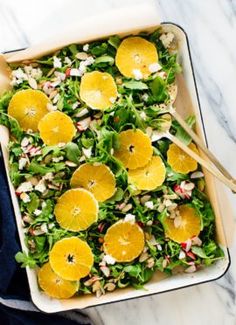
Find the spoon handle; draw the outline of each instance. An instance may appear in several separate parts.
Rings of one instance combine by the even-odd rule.
[[[174,108],[173,107],[170,111],[170,112],[172,115],[177,121],[181,126],[189,135],[198,146],[206,155],[209,159],[221,173],[229,179],[235,181],[234,178],[225,168],[214,155],[205,145],[195,132],[191,129],[182,117],[178,114]]]
[[[219,172],[219,170],[215,168],[207,161],[201,157],[193,151],[186,145],[180,141],[177,137],[174,136],[167,132],[166,137],[174,143],[190,156],[194,159],[202,166],[205,168],[213,175],[228,187],[234,192],[236,193],[236,184],[230,179],[229,179]]]

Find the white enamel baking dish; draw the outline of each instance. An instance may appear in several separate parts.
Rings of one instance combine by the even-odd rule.
[[[211,175],[206,171],[204,171],[206,179],[208,193],[216,216],[217,234],[217,239],[226,256],[211,266],[192,274],[179,274],[171,277],[167,277],[157,273],[150,282],[145,285],[145,290],[138,290],[131,288],[119,289],[98,298],[91,295],[87,295],[66,300],[56,300],[50,298],[40,291],[37,282],[36,271],[26,268],[31,295],[33,303],[41,310],[45,312],[50,313],[74,309],[82,309],[88,307],[119,301],[136,298],[169,291],[194,285],[218,279],[225,274],[230,264],[230,259],[222,226],[223,211],[222,206],[218,200],[217,193],[219,190],[219,185]],[[182,74],[178,77],[178,95],[176,103],[177,110],[184,116],[195,113],[197,120],[197,131],[204,141],[206,141],[206,137],[204,133],[204,128],[192,65],[189,46],[187,36],[182,28],[172,23],[162,23],[163,30],[173,32],[177,38],[179,45],[179,62],[181,63],[183,70]],[[132,14],[126,15],[127,20],[129,17],[129,23],[119,25],[118,21],[119,15],[124,18],[122,22],[126,21],[125,16],[122,12],[116,13],[116,16],[98,19],[97,24],[93,19],[93,25],[86,31],[85,27],[77,30],[77,38],[78,42],[88,42],[96,39],[105,38],[111,35],[117,34],[122,35],[136,34],[140,31],[146,31],[151,32],[156,29],[159,25],[153,13],[141,9],[142,13],[138,18],[132,19]],[[10,191],[18,228],[21,245],[23,250],[27,251],[24,241],[24,234],[21,219],[21,215],[14,189],[8,177]],[[8,133],[5,127],[0,126],[0,140],[6,168],[8,175],[8,153],[7,149],[8,139]],[[55,48],[60,47],[60,39],[58,43]]]

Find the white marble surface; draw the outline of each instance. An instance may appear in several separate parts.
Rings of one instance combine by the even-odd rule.
[[[0,0],[0,51],[4,51],[24,47],[37,42],[64,25],[69,21],[92,15],[107,9],[131,5],[135,6],[139,3],[153,2],[155,10],[159,10],[161,21],[170,21],[180,24],[188,33],[204,119],[206,123],[206,131],[210,148],[236,177],[235,163],[236,159],[236,60],[236,0],[155,0],[118,0],[41,0],[37,2],[28,0]],[[95,324],[120,325],[146,324],[151,325],[172,325],[199,324],[232,325],[236,324],[236,242],[235,238],[236,218],[236,203],[235,196],[226,189],[227,195],[233,207],[234,217],[228,216],[225,224],[232,260],[231,268],[223,278],[215,282],[160,295],[93,308],[87,310],[94,320]]]

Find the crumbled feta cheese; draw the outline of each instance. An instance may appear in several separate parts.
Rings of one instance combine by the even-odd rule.
[[[133,224],[134,222],[135,224],[135,215],[128,213],[130,214],[126,214],[124,220],[125,222],[129,222]]]
[[[56,68],[61,68],[62,66],[61,59],[56,57],[55,55],[53,58],[53,67]]]
[[[46,223],[43,223],[40,228],[44,233],[47,233],[48,232],[48,228]]]
[[[89,117],[86,118],[82,120],[77,122],[76,125],[76,126],[79,131],[83,131],[87,130],[91,122],[91,118]]]
[[[70,70],[70,76],[81,76],[81,73],[79,69],[73,68]]]
[[[190,175],[191,180],[192,179],[195,179],[204,177],[204,174],[202,172],[198,171],[195,172]]]
[[[20,158],[19,161],[19,170],[22,170],[26,165],[28,161],[27,158]]]
[[[65,158],[62,156],[58,156],[60,157],[53,157],[52,160],[53,162],[57,163],[63,160]]]
[[[33,213],[35,214],[33,215],[39,216],[42,212],[42,210],[36,209],[35,209]]]
[[[28,79],[27,74],[25,74],[23,70],[20,68],[17,69],[12,71],[11,77],[12,75],[11,85],[13,86],[21,84],[22,82]]]
[[[140,114],[141,119],[146,120],[147,116],[145,112],[143,110]]]
[[[20,193],[25,192],[31,192],[33,189],[32,184],[29,182],[24,182],[17,188],[16,192]]]
[[[148,67],[150,72],[153,73],[158,71],[162,69],[160,68],[162,68],[160,64],[156,63],[153,63],[148,66],[150,67]]]
[[[89,44],[85,44],[83,47],[83,51],[87,52],[89,49]]]
[[[36,80],[40,79],[42,76],[42,70],[39,68],[34,68],[30,65],[26,66],[24,66],[24,70],[28,77],[28,78],[30,77]]]
[[[56,77],[59,82],[60,80],[60,82],[65,80],[66,78],[66,74],[58,71],[55,71],[54,74]]]
[[[58,110],[57,109],[57,106],[50,104],[52,103],[47,103],[47,109],[49,112],[54,111]]]
[[[70,66],[72,63],[72,62],[70,58],[66,56],[64,59],[64,62],[65,64]]]
[[[133,72],[132,70],[135,79],[138,80],[142,79],[143,77],[143,76],[142,72],[138,69],[133,69]]]
[[[36,90],[38,87],[36,80],[34,78],[30,77],[28,80],[29,85],[32,89]]]
[[[21,147],[25,147],[28,146],[29,142],[30,144],[30,139],[26,137],[24,137],[21,142]]]
[[[142,95],[142,99],[146,102],[147,101],[149,97],[148,94],[147,95],[146,93]]]
[[[86,158],[90,158],[92,154],[92,147],[86,148],[83,147],[82,150],[83,153]]]
[[[89,112],[87,108],[83,108],[81,111],[76,114],[76,117],[82,117],[88,113]]]
[[[45,180],[52,181],[54,177],[52,172],[48,172],[50,173],[45,174],[42,179]]]
[[[144,203],[145,207],[147,207],[149,209],[153,209],[154,207],[154,203],[151,201],[147,201],[146,203],[145,201],[145,205]]]
[[[114,97],[110,97],[109,100],[112,104],[114,104],[116,100],[116,98]]]
[[[170,45],[174,39],[175,36],[174,35],[172,32],[167,32],[169,33],[165,33],[160,36],[160,39],[165,48],[169,48],[170,46]]]
[[[21,193],[20,198],[24,203],[27,203],[31,201],[30,196],[29,195],[25,193]]]
[[[117,262],[116,261],[112,256],[108,255],[104,255],[103,259],[106,263],[107,264],[113,265]]]
[[[95,60],[94,59],[92,56],[89,56],[84,62],[85,66],[88,66],[93,64]]]
[[[35,186],[35,190],[40,191],[38,192],[44,193],[46,190],[46,186],[44,182],[44,180],[40,180],[38,184]]]
[[[182,250],[180,250],[179,256],[179,260],[184,259],[186,256],[185,252]]]
[[[60,94],[58,92],[55,97],[54,97],[52,101],[54,105],[55,104],[58,103],[58,102],[60,98]]]

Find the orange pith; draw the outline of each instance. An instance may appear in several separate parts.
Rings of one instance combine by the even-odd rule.
[[[167,152],[167,161],[170,166],[174,172],[185,174],[196,170],[198,166],[198,162],[188,155],[181,149],[175,144],[172,143],[172,145],[171,143]],[[189,148],[198,154],[197,146],[193,143],[189,143]]]
[[[162,185],[165,179],[166,171],[165,166],[162,160],[159,156],[153,156],[147,165],[143,167],[132,170],[129,170],[128,175],[129,182],[134,185],[137,189],[142,190],[153,190],[157,187]]]
[[[49,263],[45,263],[40,269],[38,273],[38,279],[39,285],[41,288],[48,296],[59,299],[67,299],[71,297],[78,291],[79,287],[79,286],[78,282],[74,282],[66,280],[63,279],[56,274],[52,269]]]
[[[82,187],[91,192],[100,203],[112,197],[115,192],[116,188],[116,183],[115,178],[112,172],[109,167],[104,164],[97,165],[93,165],[88,163],[85,163],[78,168],[73,174],[71,180],[71,187],[74,188]]]
[[[136,76],[134,70],[139,70],[142,74],[145,80],[151,73],[149,67],[150,65],[158,62],[158,54],[155,45],[141,37],[128,37],[122,41],[118,48],[115,61],[118,68],[122,74],[126,77],[130,77],[132,78]]]
[[[38,125],[38,128],[40,132],[40,136],[45,144],[50,146],[51,145],[56,145],[60,143],[67,143],[71,141],[75,135],[76,131],[76,129],[71,118],[67,115],[64,113],[58,111],[54,111],[47,114],[41,119]]]
[[[184,242],[189,239],[190,239],[195,236],[198,236],[201,230],[201,221],[199,216],[194,208],[187,205],[183,205],[179,206],[179,212],[181,220],[180,226],[176,227],[173,219],[166,217],[164,224],[165,232],[166,236],[170,238],[170,239],[179,243]]]
[[[48,113],[47,104],[51,103],[50,102],[49,98],[42,92],[38,90],[27,89],[25,90],[21,90],[15,93],[11,99],[8,108],[8,114],[17,120],[19,124],[24,131],[29,129],[33,131],[38,131],[38,124],[42,117]]]
[[[136,223],[132,223],[127,221],[121,220],[112,225],[107,231],[104,240],[104,249],[105,253],[111,256],[118,262],[129,262],[133,260],[140,255],[143,250],[144,246],[144,234],[142,230]]]
[[[90,225],[97,221],[98,215],[98,205],[97,201],[94,197],[94,195],[85,189],[80,188],[78,189],[72,189],[67,191],[61,195],[56,204],[54,209],[54,213],[57,221],[62,228],[72,231],[79,231],[87,229]]]
[[[145,166],[150,160],[152,156],[153,150],[151,143],[151,141],[147,135],[138,129],[136,130],[131,129],[124,131],[119,134],[119,141],[120,145],[119,149],[114,152],[114,156],[122,162],[126,168],[134,169]]]
[[[85,73],[81,79],[80,90],[80,97],[90,108],[95,109],[104,110],[112,106],[116,99],[118,94],[117,89],[115,82],[113,78],[109,73],[97,71]]]
[[[76,281],[88,275],[93,265],[94,260],[93,255],[91,249],[88,244],[84,241],[77,237],[71,237],[69,238],[64,238],[55,243],[52,249],[49,254],[49,262],[51,267],[55,273],[64,279],[72,281]]]

